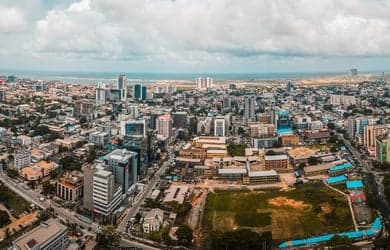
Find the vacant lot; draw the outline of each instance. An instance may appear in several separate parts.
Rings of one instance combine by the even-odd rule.
[[[322,183],[315,183],[300,186],[294,190],[284,191],[251,192],[247,191],[219,191],[208,194],[203,220],[204,228],[208,231],[221,231],[223,232],[235,230],[239,228],[248,228],[258,232],[272,231],[273,239],[278,240],[315,235],[352,229],[353,226],[348,204],[344,197],[323,185]]]

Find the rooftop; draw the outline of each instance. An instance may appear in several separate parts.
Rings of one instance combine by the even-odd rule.
[[[35,246],[40,245],[40,246],[50,240],[66,232],[67,228],[65,225],[63,225],[54,219],[49,219],[47,222],[43,223],[39,226],[26,233],[14,241],[14,245],[16,249],[21,250],[26,250],[31,249],[26,246]]]

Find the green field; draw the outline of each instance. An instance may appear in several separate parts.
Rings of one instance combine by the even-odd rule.
[[[29,207],[29,203],[19,196],[14,193],[6,187],[1,183],[0,184],[0,203],[1,203],[5,205],[10,209],[14,210],[16,215],[18,215],[22,213]]]
[[[316,235],[331,232],[335,232],[353,229],[353,225],[349,208],[346,199],[341,195],[328,188],[323,183],[315,183],[300,186],[293,190],[287,191],[268,191],[264,192],[258,191],[218,191],[208,194],[203,221],[204,227],[207,232],[217,231],[227,232],[242,228],[250,229],[259,233],[268,231],[272,233],[273,239],[278,240]]]

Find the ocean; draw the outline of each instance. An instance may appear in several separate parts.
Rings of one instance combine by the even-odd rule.
[[[119,74],[126,74],[129,83],[136,82],[152,83],[161,80],[189,80],[191,81],[200,76],[211,77],[216,81],[225,81],[229,80],[236,81],[274,80],[279,79],[295,79],[313,77],[318,77],[344,75],[348,75],[350,72],[289,72],[281,73],[283,72],[271,73],[153,73],[131,72],[87,72],[65,71],[38,71],[16,70],[0,70],[0,75],[14,75],[20,78],[27,78],[35,80],[56,80],[68,83],[93,84],[97,84],[98,82],[102,82],[106,83],[115,82]],[[378,72],[363,72],[368,73],[379,74]]]

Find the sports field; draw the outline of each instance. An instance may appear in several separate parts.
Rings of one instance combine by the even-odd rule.
[[[300,186],[293,190],[285,191],[268,191],[264,192],[258,191],[218,191],[208,194],[203,221],[204,228],[208,231],[220,231],[224,232],[231,231],[241,228],[248,228],[257,232],[272,232],[272,236],[274,240],[290,239],[290,238],[311,236],[331,232],[343,231],[353,229],[353,225],[347,200],[341,195],[328,188],[323,183],[314,183]]]

